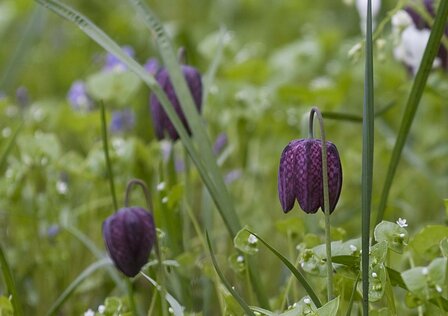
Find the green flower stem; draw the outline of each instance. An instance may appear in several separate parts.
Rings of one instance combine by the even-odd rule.
[[[327,260],[327,293],[328,301],[331,301],[333,298],[333,270],[331,254],[331,243],[330,220],[330,206],[329,199],[328,176],[328,172],[327,151],[326,140],[323,119],[322,115],[320,111],[317,107],[312,107],[310,114],[310,126],[309,124],[310,137],[313,137],[313,120],[315,113],[319,122],[322,146],[322,169],[323,183],[324,203],[325,225],[326,252]]]
[[[166,295],[165,276],[163,264],[162,257],[158,240],[157,234],[156,232],[155,241],[155,250],[159,266],[159,281],[161,288],[161,302],[162,314],[165,316],[167,315],[168,309],[166,299],[165,297]],[[140,186],[143,191],[148,211],[152,214],[152,205],[149,190],[145,182],[139,179],[133,179],[128,182],[126,189],[125,198],[125,207],[129,207],[130,196],[133,186]],[[155,226],[157,227],[156,223],[154,218],[153,218]]]
[[[108,177],[110,185],[110,189],[114,207],[114,212],[118,211],[118,205],[115,188],[113,171],[109,153],[108,140],[107,126],[105,110],[104,102],[100,101],[100,106],[101,122],[102,128],[102,132],[103,148],[106,162],[106,166],[108,173]],[[128,278],[126,281],[127,285],[127,289],[129,300],[130,308],[134,315],[138,315],[134,298],[132,284]]]
[[[108,172],[108,176],[110,185],[110,189],[114,207],[114,210],[117,211],[118,210],[118,206],[116,194],[115,189],[113,172],[109,154],[108,139],[107,127],[105,109],[104,102],[101,101],[100,104],[101,119],[102,127],[102,133],[103,147],[106,163],[106,167]]]

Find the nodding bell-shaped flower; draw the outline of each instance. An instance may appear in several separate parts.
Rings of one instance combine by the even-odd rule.
[[[103,236],[108,252],[116,267],[128,277],[133,277],[138,274],[143,266],[147,263],[150,252],[155,242],[156,232],[152,214],[148,212],[143,208],[139,207],[127,207],[121,209],[106,219],[103,223]]]
[[[324,211],[323,177],[322,176],[322,144],[320,139],[305,139],[293,140],[288,144],[281,155],[278,178],[278,189],[280,202],[285,213],[289,212],[293,208],[296,198],[301,208],[307,213],[316,213],[319,207]],[[330,214],[334,210],[340,195],[342,183],[342,168],[338,152],[336,147],[333,143],[326,141],[327,153]]]
[[[163,139],[166,134],[173,141],[177,140],[179,136],[175,128],[168,117],[156,95],[152,92],[150,99],[150,107],[151,111],[157,139]],[[157,81],[168,97],[181,121],[187,130],[190,135],[191,132],[184,114],[176,94],[168,73],[167,69],[161,69],[156,76]],[[196,68],[182,64],[181,69],[188,85],[198,112],[201,112],[202,104],[202,84],[201,75]]]

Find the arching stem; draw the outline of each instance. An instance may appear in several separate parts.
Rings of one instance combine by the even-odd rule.
[[[327,149],[326,141],[323,118],[321,112],[316,106],[311,109],[310,115],[309,134],[310,138],[313,138],[313,123],[314,115],[315,113],[319,122],[320,130],[321,141],[322,145],[322,167],[323,185],[324,203],[325,225],[326,252],[327,260],[327,291],[328,301],[333,300],[333,269],[331,255],[330,211],[329,193],[328,176]]]
[[[164,273],[162,257],[159,244],[158,239],[157,233],[156,233],[154,242],[156,255],[158,260],[159,266],[159,281],[161,288],[161,306],[163,315],[167,315],[168,308],[167,303],[165,298],[166,296],[165,275]],[[153,215],[152,208],[153,210],[149,190],[145,182],[139,179],[131,179],[128,183],[126,188],[125,197],[125,207],[129,207],[130,197],[131,191],[134,186],[139,186],[142,190],[145,197],[147,209]],[[154,216],[153,214],[154,225],[157,227]]]

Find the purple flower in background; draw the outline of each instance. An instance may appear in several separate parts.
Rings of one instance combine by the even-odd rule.
[[[87,111],[92,110],[94,104],[92,99],[88,95],[85,83],[83,81],[77,80],[72,85],[69,91],[67,96],[68,100],[72,106],[76,110],[83,111]]]
[[[155,76],[159,70],[160,68],[159,62],[155,58],[152,58],[148,59],[144,66],[144,67],[151,75]]]
[[[215,155],[219,155],[227,145],[228,143],[228,138],[226,133],[224,132],[223,132],[219,134],[216,139],[213,147],[213,151]]]
[[[280,162],[278,178],[278,190],[280,202],[285,213],[290,211],[293,208],[296,198],[300,206],[306,213],[316,213],[320,207],[324,211],[323,181],[322,172],[322,145],[320,140],[316,139],[301,139],[291,141],[283,151]],[[328,178],[330,206],[330,214],[334,210],[340,195],[342,184],[342,168],[338,152],[336,146],[330,142],[327,142]]]
[[[16,91],[16,99],[19,106],[23,108],[28,106],[30,102],[29,97],[28,89],[26,87],[20,86]]]
[[[164,138],[165,134],[173,141],[177,140],[179,136],[173,125],[169,119],[158,99],[154,93],[152,93],[150,99],[150,107],[156,136],[159,140]],[[172,104],[181,121],[186,128],[188,133],[191,134],[191,132],[184,114],[182,110],[178,99],[175,93],[174,88],[170,79],[168,71],[166,69],[162,69],[157,73],[156,78],[159,84],[165,92],[168,98]],[[181,68],[189,88],[198,111],[201,112],[202,104],[202,82],[200,73],[194,68],[190,66],[182,65]]]
[[[225,184],[230,184],[235,181],[242,177],[242,173],[241,169],[235,169],[226,174],[224,180]]]
[[[125,109],[121,111],[115,111],[112,113],[112,117],[111,122],[109,127],[111,132],[114,133],[126,132],[132,130],[135,124],[135,113],[130,109]]]
[[[103,67],[103,71],[113,71],[120,72],[125,71],[127,70],[127,66],[120,61],[115,55],[108,53],[107,54],[105,59],[105,63]],[[133,48],[130,46],[123,46],[122,49],[125,54],[131,57],[134,57],[135,53]]]
[[[106,219],[103,223],[103,236],[108,252],[116,267],[128,277],[133,277],[138,274],[142,267],[147,263],[150,253],[155,242],[156,234],[155,226],[152,214],[148,212],[144,209],[139,207],[127,207],[121,209]]]
[[[47,234],[48,238],[52,239],[56,237],[59,233],[60,232],[60,228],[59,225],[55,224],[52,224],[47,230]]]

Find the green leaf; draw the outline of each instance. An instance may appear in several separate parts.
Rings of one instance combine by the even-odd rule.
[[[3,316],[14,316],[14,310],[11,302],[8,298],[4,296],[0,296],[0,315]]]
[[[420,232],[416,234],[414,238],[410,241],[409,245],[415,253],[425,258],[432,259],[439,251],[439,244],[440,240],[448,237],[448,227],[440,225],[429,225],[424,227]]]
[[[235,253],[231,255],[228,260],[231,268],[234,271],[237,273],[243,273],[246,269],[244,256],[240,253]]]
[[[246,226],[240,230],[237,234],[234,239],[234,246],[239,250],[249,255],[253,255],[259,252],[259,248],[257,247],[257,243],[258,239],[252,234],[248,231],[248,227]]]
[[[386,241],[389,248],[393,251],[402,254],[405,246],[407,245],[409,238],[407,230],[395,223],[386,221],[383,221],[375,227],[374,234],[375,240],[378,242]]]
[[[448,258],[448,238],[444,238],[444,239],[440,241],[440,248],[443,256],[447,258]]]
[[[448,259],[446,258],[436,258],[426,267],[416,267],[403,272],[401,274],[404,282],[409,290],[410,291],[419,298],[423,300],[429,300],[441,296],[444,290],[446,290],[447,285],[446,281],[447,275],[446,271]]]
[[[126,106],[129,101],[135,94],[140,86],[141,82],[137,75],[129,71],[124,71],[122,72],[99,72],[88,77],[86,83],[89,94],[98,101],[103,101],[107,104],[115,104],[121,106]]]
[[[6,284],[6,288],[8,293],[12,296],[12,302],[14,309],[15,315],[19,315],[19,316],[23,314],[18,295],[14,279],[12,273],[11,269],[7,260],[1,244],[0,245],[0,266],[2,273],[3,279]]]
[[[317,309],[317,312],[319,316],[336,316],[339,306],[339,296],[338,296],[321,307]]]
[[[379,300],[383,297],[385,291],[387,279],[387,273],[385,265],[385,261],[387,256],[388,249],[386,240],[373,246],[372,245],[369,261],[369,267],[368,276],[369,280],[368,284],[369,294],[369,302],[375,302]]]

